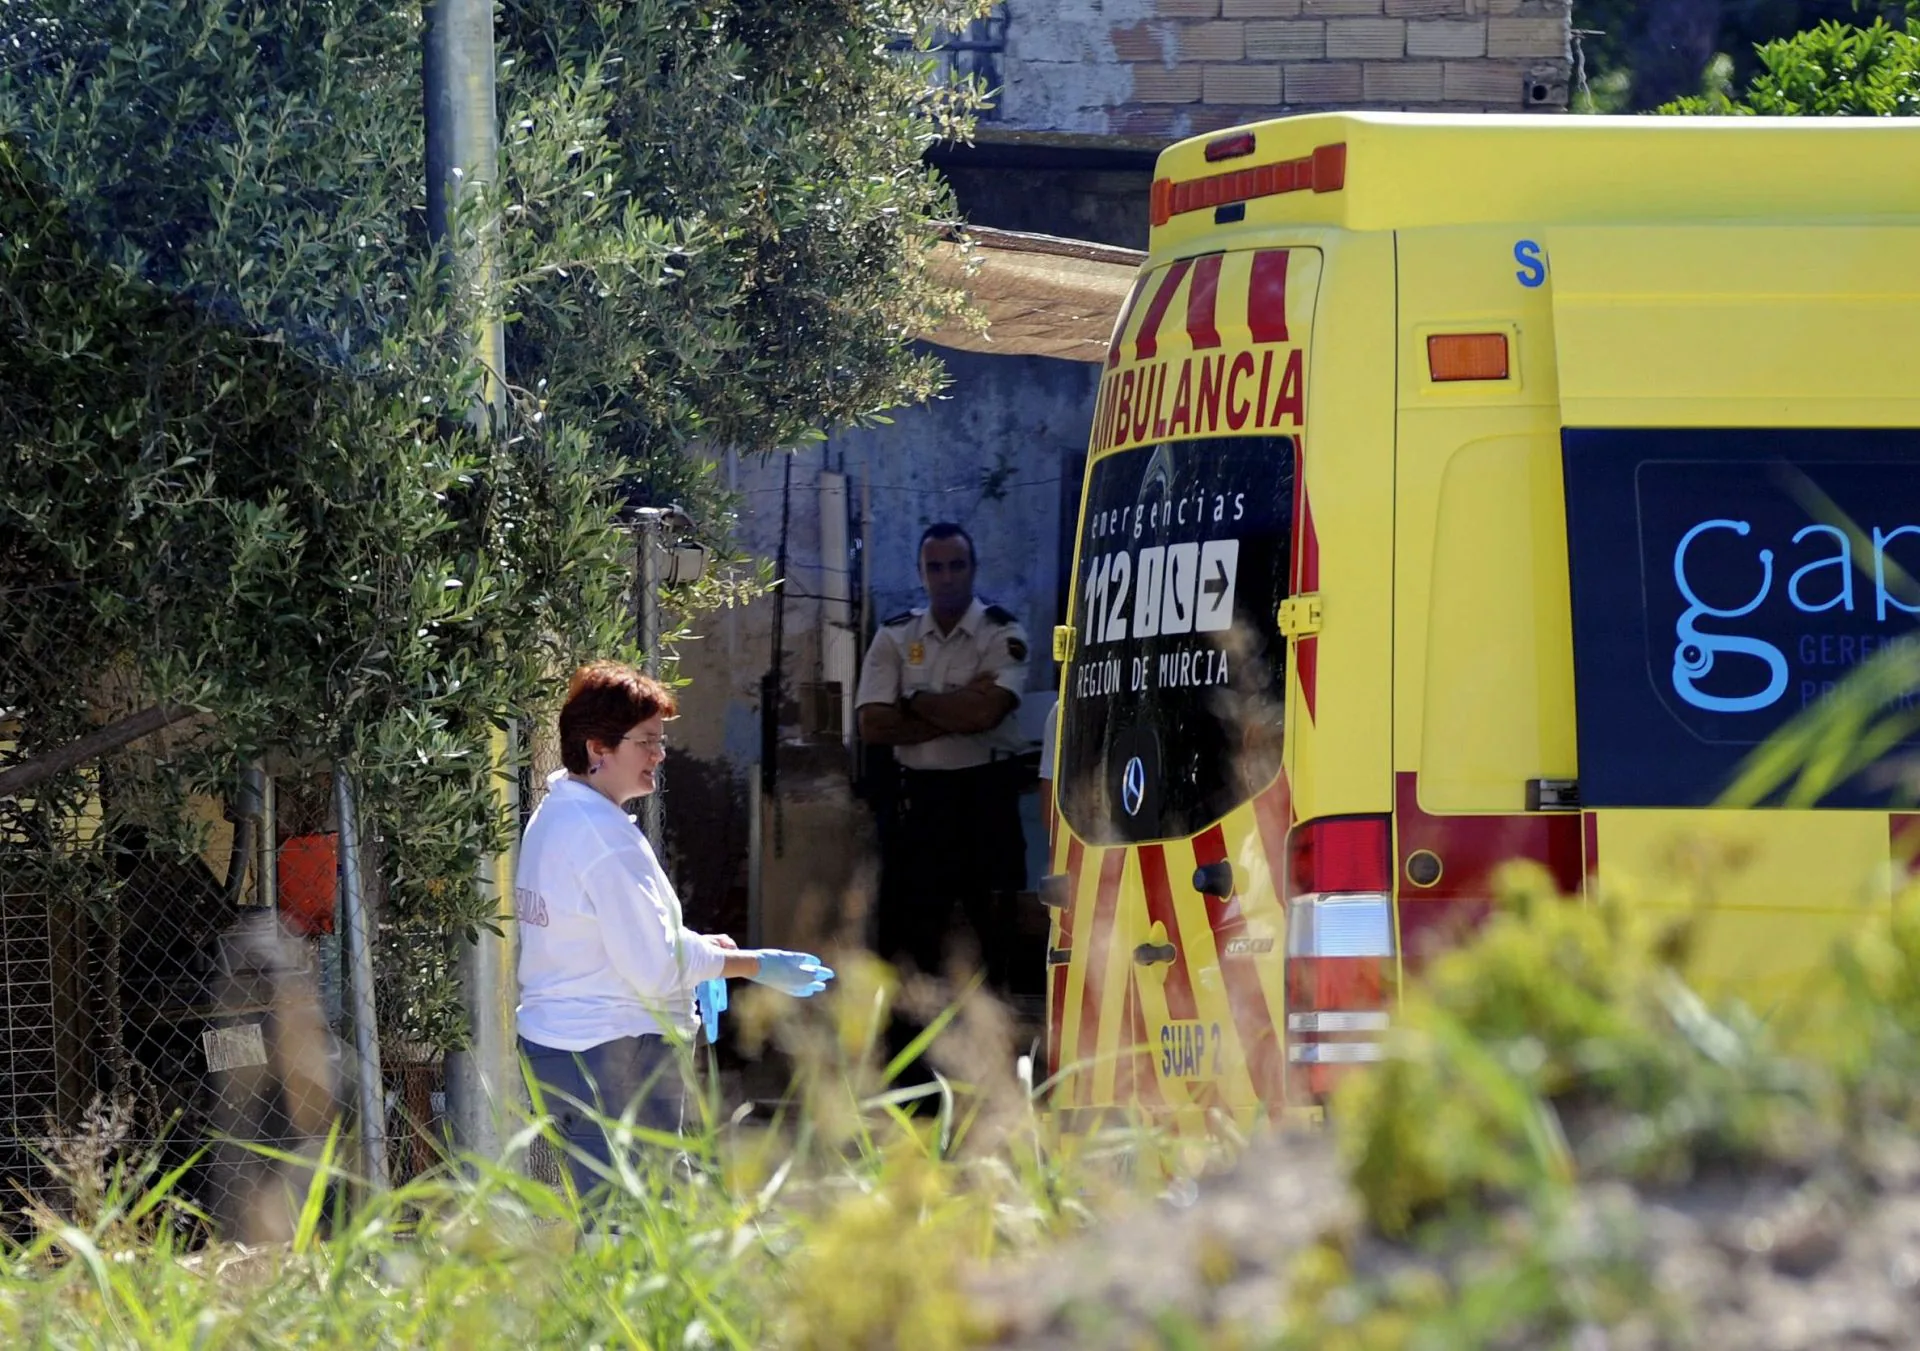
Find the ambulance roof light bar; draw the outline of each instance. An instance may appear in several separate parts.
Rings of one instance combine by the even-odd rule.
[[[1150,223],[1156,228],[1167,224],[1174,215],[1303,190],[1319,194],[1343,189],[1347,148],[1344,142],[1316,147],[1310,154],[1294,159],[1191,179],[1155,179],[1150,191]],[[1206,154],[1209,161],[1238,157],[1253,150],[1253,133],[1245,133],[1208,143]],[[1246,149],[1238,148],[1244,135]]]

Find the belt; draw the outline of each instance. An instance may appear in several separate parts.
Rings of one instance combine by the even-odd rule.
[[[993,761],[974,765],[954,768],[922,769],[902,766],[903,772],[910,779],[938,779],[951,780],[956,777],[976,775],[984,771],[996,769],[1005,765],[1008,761]]]

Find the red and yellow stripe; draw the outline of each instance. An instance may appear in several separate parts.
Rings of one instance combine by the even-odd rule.
[[[1056,917],[1055,944],[1068,950],[1068,964],[1049,968],[1050,1066],[1059,1079],[1055,1102],[1069,1108],[1131,1108],[1183,1118],[1221,1109],[1242,1117],[1284,1102],[1284,915],[1276,879],[1282,876],[1289,807],[1284,775],[1251,801],[1189,840],[1114,846],[1089,845],[1062,822],[1053,862],[1068,878],[1069,907]],[[1160,1029],[1169,1022],[1220,1026],[1220,1071],[1187,1078],[1162,1077]],[[1194,869],[1224,860],[1232,865],[1236,887],[1225,900],[1203,896],[1190,883]],[[1171,943],[1178,951],[1172,963],[1142,967],[1134,962],[1133,948],[1144,942]]]

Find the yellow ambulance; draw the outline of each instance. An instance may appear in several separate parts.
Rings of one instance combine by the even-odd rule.
[[[1865,766],[1811,805],[1716,806],[1753,750],[1916,624],[1920,551],[1920,126],[1889,121],[1381,116],[1300,116],[1184,141],[1162,153],[1151,192],[1151,249],[1113,333],[1096,407],[1068,620],[1053,636],[1061,674],[1048,1000],[1055,1103],[1067,1111],[1132,1106],[1191,1120],[1313,1105],[1343,1067],[1376,1058],[1397,988],[1441,937],[1484,914],[1499,863],[1535,859],[1573,896],[1603,873],[1658,875],[1679,843],[1704,835],[1729,846],[1702,948],[1708,977],[1735,981],[1758,998],[1823,955],[1863,903],[1886,900],[1909,822],[1897,778]],[[1887,744],[1878,767],[1916,746]]]

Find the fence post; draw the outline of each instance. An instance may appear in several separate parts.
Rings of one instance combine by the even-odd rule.
[[[356,809],[349,773],[342,765],[334,768],[335,809],[338,819],[340,903],[353,1012],[357,1101],[360,1118],[363,1169],[369,1189],[377,1193],[389,1189],[384,1091],[376,1015],[370,917],[366,907],[362,879]]]

